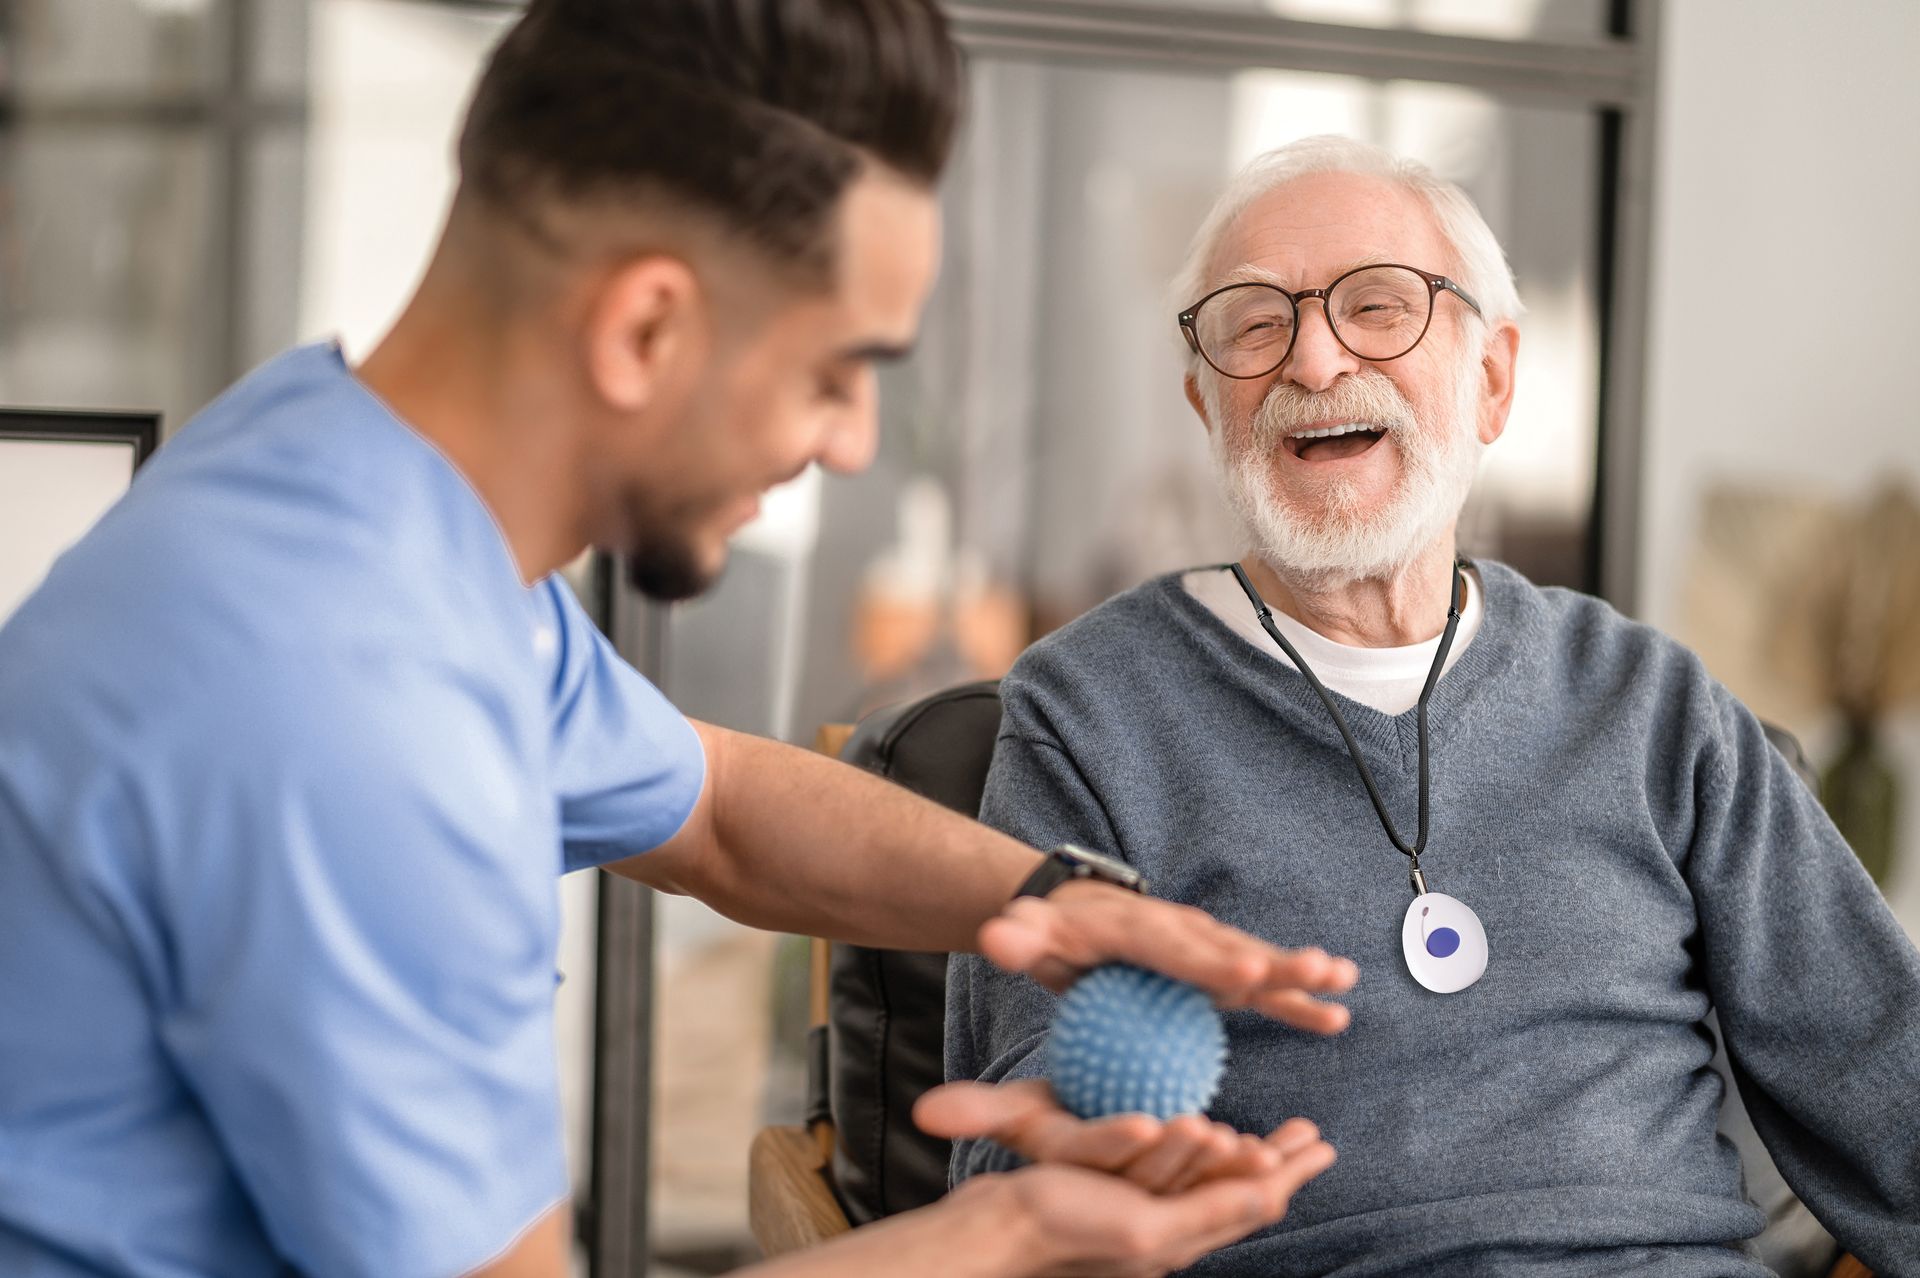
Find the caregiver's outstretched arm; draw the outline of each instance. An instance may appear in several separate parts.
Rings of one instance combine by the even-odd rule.
[[[663,846],[610,867],[658,889],[694,896],[729,917],[758,928],[805,933],[871,946],[982,953],[1057,990],[1097,963],[1125,960],[1205,988],[1222,1007],[1249,1007],[1303,1029],[1330,1034],[1346,1027],[1348,1011],[1317,996],[1348,991],[1358,975],[1352,962],[1315,949],[1285,950],[1215,921],[1201,911],[1085,880],[1065,884],[1044,898],[1012,898],[1039,862],[1036,850],[861,770],[796,747],[696,722],[707,761],[706,786],[684,827]]]

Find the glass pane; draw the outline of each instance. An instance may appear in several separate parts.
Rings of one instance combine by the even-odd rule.
[[[804,649],[790,704],[761,721],[789,723],[792,740],[809,741],[815,727],[947,682],[998,675],[1028,641],[1154,573],[1231,558],[1239,540],[1213,479],[1204,433],[1183,395],[1183,356],[1170,286],[1194,231],[1227,178],[1251,155],[1298,137],[1331,130],[1378,142],[1425,161],[1470,190],[1508,252],[1526,303],[1515,409],[1505,437],[1490,449],[1460,529],[1465,549],[1511,562],[1539,582],[1584,585],[1597,423],[1595,123],[1583,112],[1515,107],[1462,88],[1295,73],[1176,75],[975,59],[972,117],[945,189],[946,259],[915,356],[884,377],[882,455],[868,475],[822,483],[816,517],[770,538],[806,576],[806,615],[772,626],[759,593],[729,582],[699,608],[713,634],[732,623],[765,653],[797,641]]]
[[[304,193],[307,171],[307,140],[304,131],[291,127],[262,130],[254,136],[246,166],[248,229],[244,240],[245,256],[234,264],[241,274],[243,306],[239,360],[246,369],[262,363],[297,340],[301,288]]]
[[[310,337],[337,336],[351,357],[363,357],[397,316],[425,265],[454,186],[453,140],[481,61],[512,16],[381,0],[316,0],[309,19],[312,44],[309,149],[299,330]]]
[[[806,946],[800,938],[780,937],[734,924],[691,898],[661,895],[655,905],[656,968],[654,1132],[650,1236],[656,1275],[725,1273],[758,1258],[747,1227],[748,1150],[756,1130],[767,1122],[800,1123],[804,1082]],[[737,539],[725,577],[714,594],[671,610],[663,691],[692,717],[776,738],[811,742],[813,727],[793,720],[811,610],[805,597],[819,521],[821,482],[811,472],[769,496],[757,522]]]
[[[1607,0],[1196,0],[1200,7],[1228,12],[1259,13],[1300,21],[1364,27],[1409,29],[1439,34],[1510,40],[1589,41],[1607,38]],[[1178,13],[1192,5],[1168,4],[1166,0],[1121,0],[1125,3]]]
[[[213,0],[16,0],[0,18],[0,46],[17,91],[24,97],[67,99],[84,93],[124,98],[141,94],[196,92],[208,86],[215,77],[220,46],[214,28],[218,13]]]
[[[174,428],[217,388],[209,316],[211,155],[206,140],[191,134],[124,129],[48,129],[0,133],[0,402],[22,405],[161,410]]]
[[[1263,7],[1277,15],[1300,20],[1375,27],[1401,27],[1437,33],[1499,39],[1590,39],[1605,35],[1606,0],[1266,0]]]
[[[256,92],[269,95],[297,94],[305,88],[308,67],[309,25],[314,0],[251,0],[253,32],[252,50],[245,69],[249,86]]]

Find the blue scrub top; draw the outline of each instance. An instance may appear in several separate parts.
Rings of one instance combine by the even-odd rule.
[[[130,490],[0,631],[0,1275],[113,1275],[453,1275],[484,1264],[567,1193],[552,1030],[560,872],[649,850],[682,826],[705,780],[699,739],[663,696],[615,654],[558,581],[523,587],[497,524],[455,468],[357,382],[331,344],[290,351],[236,385],[158,453]]]

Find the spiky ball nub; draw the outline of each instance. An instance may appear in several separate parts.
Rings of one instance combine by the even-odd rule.
[[[1130,965],[1110,964],[1092,970],[1063,996],[1048,1039],[1048,1069],[1051,1086],[1063,1106],[1084,1119],[1123,1113],[1144,1113],[1161,1118],[1204,1111],[1214,1098],[1225,1069],[1226,1043],[1221,1017],[1206,994],[1191,986]]]

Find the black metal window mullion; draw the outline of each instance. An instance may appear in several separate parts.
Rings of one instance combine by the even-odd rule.
[[[0,83],[0,132],[34,131],[186,133],[204,138],[211,153],[208,240],[211,246],[203,295],[210,300],[202,321],[216,334],[197,376],[198,398],[204,403],[247,370],[248,260],[256,201],[248,165],[261,140],[273,130],[304,129],[308,116],[304,95],[257,93],[250,70],[258,19],[258,0],[220,0],[212,19],[217,25],[214,76],[196,91],[165,90],[149,94],[91,90],[56,96],[23,96],[11,85]]]

